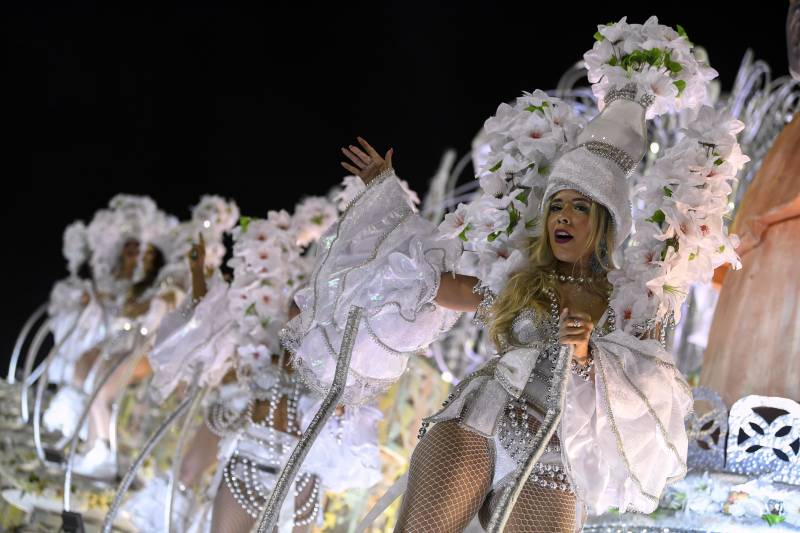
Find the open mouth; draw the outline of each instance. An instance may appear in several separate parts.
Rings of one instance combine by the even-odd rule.
[[[557,229],[554,233],[554,239],[556,243],[563,244],[572,241],[573,237],[570,233],[565,230]]]

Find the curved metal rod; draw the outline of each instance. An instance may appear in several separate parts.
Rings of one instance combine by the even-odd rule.
[[[70,498],[72,483],[72,474],[74,459],[77,452],[77,445],[79,438],[80,430],[86,421],[89,415],[91,407],[103,386],[120,366],[129,359],[130,352],[118,355],[94,387],[80,418],[75,430],[70,440],[70,451],[67,457],[64,485],[63,508],[64,511],[70,511]]]
[[[41,416],[44,391],[47,385],[47,371],[53,359],[52,352],[43,364],[44,371],[41,379],[37,382],[35,395],[33,415],[33,434],[35,450],[38,458],[43,463],[47,462],[42,444],[41,433]]]
[[[43,303],[34,311],[25,323],[16,340],[11,357],[7,376],[6,380],[8,384],[15,384],[16,380],[15,375],[20,355],[26,339],[30,331],[34,325],[42,316],[47,311],[48,303]]]
[[[204,387],[196,390],[195,394],[184,420],[180,431],[176,449],[173,457],[173,461],[167,488],[168,497],[165,502],[165,509],[164,516],[166,533],[171,533],[172,529],[172,513],[178,484],[176,483],[183,457],[183,451],[188,435],[189,429],[198,409],[202,403],[202,399],[207,389]],[[198,372],[193,380],[196,384],[199,380],[199,373]]]
[[[37,456],[42,463],[46,463],[46,458],[42,444],[41,433],[41,419],[44,391],[48,383],[48,377],[47,373],[50,366],[66,340],[70,338],[77,329],[78,320],[77,318],[68,331],[59,342],[53,346],[46,357],[37,367],[36,371],[29,376],[27,382],[23,385],[26,388],[36,383],[33,416],[33,431],[34,445]]]
[[[504,491],[486,529],[487,533],[503,533],[505,527],[516,502],[533,470],[534,466],[539,460],[551,438],[555,433],[560,422],[563,410],[567,379],[569,372],[568,362],[573,354],[570,346],[562,346],[559,352],[559,356],[550,382],[550,395],[547,410],[543,421],[534,437],[532,449],[526,460],[524,467],[518,467],[515,473],[514,483],[511,488]]]
[[[349,311],[343,334],[341,346],[337,362],[334,378],[326,396],[306,431],[302,434],[287,462],[282,469],[271,492],[269,500],[259,518],[257,532],[262,533],[272,532],[279,517],[280,510],[292,484],[309,450],[317,438],[324,426],[333,414],[344,391],[347,379],[353,347],[363,311],[362,307],[352,306]]]
[[[110,533],[117,515],[121,507],[122,501],[134,479],[136,474],[145,460],[167,431],[189,406],[196,391],[192,390],[190,394],[175,408],[150,437],[146,442],[142,450],[126,473],[118,489],[114,499],[105,518],[101,533]]]
[[[44,371],[44,360],[40,364],[35,367],[29,376],[25,386],[32,387],[39,379],[42,375]]]
[[[20,404],[21,408],[20,415],[23,423],[27,424],[29,420],[28,399],[28,386],[26,385],[31,374],[32,368],[38,353],[47,336],[51,333],[50,329],[51,319],[47,318],[39,327],[29,348],[26,354],[25,362],[23,370],[23,374],[22,385],[20,395]]]

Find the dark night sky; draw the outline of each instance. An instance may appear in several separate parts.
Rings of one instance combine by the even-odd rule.
[[[422,190],[447,146],[463,155],[475,133],[500,102],[510,100],[524,90],[553,88],[562,73],[592,45],[595,26],[628,15],[630,22],[642,22],[655,13],[663,24],[682,24],[694,42],[705,46],[726,90],[730,88],[743,53],[749,46],[781,76],[787,72],[784,22],[788,2],[774,0],[755,3],[711,2],[674,3],[612,2],[497,2],[441,4],[408,1],[315,7],[309,2],[275,3],[253,12],[196,2],[186,8],[111,10],[95,7],[4,7],[0,25],[5,43],[3,126],[12,139],[3,160],[5,183],[14,190],[1,215],[7,241],[3,255],[4,300],[0,344],[4,360],[25,317],[46,298],[53,282],[65,274],[60,242],[64,226],[76,218],[87,220],[117,192],[151,194],[164,209],[185,218],[189,207],[205,192],[236,198],[244,214],[263,215],[268,209],[291,208],[301,195],[322,193],[341,178],[338,149],[361,133],[380,149],[394,146],[397,171],[415,187]]]

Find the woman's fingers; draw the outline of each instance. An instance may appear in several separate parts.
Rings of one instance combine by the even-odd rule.
[[[588,337],[584,335],[564,335],[559,338],[559,342],[562,344],[582,344],[588,342]]]
[[[347,163],[343,162],[339,163],[349,172],[353,175],[358,176],[360,176],[361,172],[361,170]]]
[[[374,148],[363,138],[359,136],[357,139],[361,145],[367,152],[372,158],[380,158],[380,156]]]
[[[393,148],[390,148],[387,152],[385,158],[386,168],[393,168],[392,164]]]
[[[350,151],[354,153],[365,165],[369,165],[381,158],[374,158],[369,156],[356,146],[350,145],[349,147]]]
[[[356,155],[350,151],[342,147],[342,153],[349,159],[359,168],[363,169],[368,165],[363,161]]]

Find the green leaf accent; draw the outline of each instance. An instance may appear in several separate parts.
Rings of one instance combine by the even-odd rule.
[[[535,218],[525,222],[525,228],[528,229],[532,229],[536,226],[537,222],[537,219]]]
[[[509,224],[505,231],[509,236],[518,222],[520,218],[520,212],[512,205],[514,204],[509,204],[508,210],[509,212]]]
[[[251,303],[251,304],[245,311],[245,315],[248,316],[252,315],[256,315],[256,310],[255,303]]]
[[[498,231],[492,233],[487,236],[487,240],[488,242],[492,242],[496,240],[497,238],[502,232]]]
[[[240,225],[242,229],[242,233],[246,233],[249,225],[251,221],[251,217],[245,216],[241,216],[239,221],[239,225]]]
[[[697,253],[693,252],[692,251],[689,255],[688,260],[693,260],[697,257]]]
[[[660,210],[656,210],[650,218],[646,219],[646,221],[652,222],[657,224],[661,226],[665,220],[665,215],[662,210],[658,209]]]
[[[771,514],[766,514],[762,515],[762,519],[767,522],[770,527],[776,525],[785,521],[785,517],[778,515],[769,513]]]
[[[678,89],[678,91],[679,97],[685,89],[687,83],[683,80],[676,80],[672,82]]]
[[[515,196],[515,199],[527,205],[528,199],[530,192],[530,190],[524,190]]]
[[[680,25],[676,25],[676,30],[678,34],[682,37],[686,38],[688,41],[688,36],[684,28]]]
[[[594,39],[599,42],[604,40],[604,36],[598,31],[594,33]]]
[[[316,224],[317,225],[322,225],[322,224],[324,220],[324,216],[322,215],[317,215],[311,218],[312,223]]]
[[[502,161],[503,160],[499,161],[488,170],[491,172],[495,172],[501,168],[502,164]]]
[[[548,102],[544,101],[540,106],[536,106],[532,104],[526,107],[525,110],[531,112],[539,111],[543,112],[545,108],[549,106]]]
[[[724,162],[725,161],[721,158],[718,158],[718,159],[714,161],[714,165],[719,166],[723,164]]]
[[[663,188],[663,192],[664,196],[668,197],[672,197],[673,193],[673,191],[668,187],[664,186]]]
[[[677,237],[671,237],[665,241],[665,245],[661,252],[661,261],[664,261],[666,257],[669,248],[672,247],[676,253],[679,248],[679,242]]]
[[[718,251],[719,253],[723,253],[724,252],[726,248],[725,245],[721,245],[720,247],[719,245]]]
[[[667,68],[672,74],[676,74],[682,71],[683,66],[682,68],[681,64],[672,60],[671,55],[667,53],[664,60],[664,64]]]
[[[620,513],[619,508],[617,507],[612,507],[608,509],[608,513],[610,514],[619,515]]]
[[[260,283],[261,286],[272,286],[272,282],[268,279],[262,279]]]
[[[546,176],[548,175],[550,170],[549,166],[540,166],[538,170],[538,173],[544,176]]]
[[[618,62],[617,58],[616,56],[612,56],[608,63],[609,65],[613,66],[617,66]]]
[[[471,223],[468,223],[464,228],[458,235],[458,238],[465,242],[468,241],[467,233],[472,227]]]
[[[268,318],[270,317],[266,318],[261,321],[261,325],[263,329],[267,329],[268,328],[270,324],[270,319]]]

